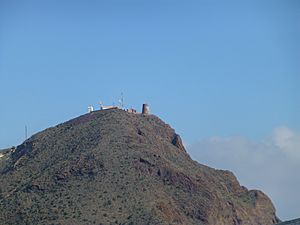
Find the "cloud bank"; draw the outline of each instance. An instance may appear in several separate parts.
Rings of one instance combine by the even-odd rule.
[[[213,137],[206,139],[200,141],[187,147],[190,154],[194,159],[201,163],[217,168],[230,170],[234,172],[241,184],[251,189],[259,189],[264,191],[272,200],[277,210],[279,217],[283,220],[292,219],[300,216],[300,197],[299,193],[300,187],[300,133],[297,132],[287,127],[279,127],[274,129],[272,133],[259,142],[252,141],[244,137],[237,136],[231,137]]]

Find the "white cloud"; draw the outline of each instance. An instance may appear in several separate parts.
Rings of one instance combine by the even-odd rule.
[[[300,133],[296,133],[296,132],[286,127],[281,127],[274,129],[271,139],[271,143],[274,143],[275,146],[289,157],[292,159],[297,160],[300,164]]]
[[[300,199],[299,195],[300,185],[300,177],[298,174],[300,170],[300,133],[286,127],[278,127],[267,137],[258,142],[252,141],[244,137],[237,136],[233,137],[213,137],[199,141],[198,143],[188,146],[187,148],[192,157],[201,163],[217,168],[228,169],[234,172],[237,176],[241,183],[249,188],[261,189],[270,196],[277,209],[280,218],[284,219],[291,219],[295,217],[299,217],[300,207]]]

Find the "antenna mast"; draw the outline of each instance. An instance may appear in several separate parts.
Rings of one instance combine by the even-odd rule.
[[[104,109],[103,108],[103,103],[104,102],[100,101],[98,103],[100,107],[100,110]]]
[[[27,138],[27,126],[25,124],[25,141]]]
[[[124,96],[122,92],[121,95],[121,99],[119,101],[121,109],[124,109]]]

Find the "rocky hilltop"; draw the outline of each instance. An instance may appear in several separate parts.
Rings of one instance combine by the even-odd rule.
[[[58,225],[95,224],[144,225],[142,224],[171,225],[181,224],[188,225],[270,225],[279,222],[275,214],[274,206],[268,197],[260,191],[250,190],[240,185],[235,176],[229,171],[217,170],[200,164],[192,160],[187,153],[178,134],[168,125],[155,116],[130,113],[117,109],[111,109],[92,112],[38,133],[27,140],[16,148],[5,152],[0,159],[0,224],[11,225],[22,224],[53,224]]]

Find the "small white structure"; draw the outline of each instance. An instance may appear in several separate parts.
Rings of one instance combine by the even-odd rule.
[[[89,106],[88,109],[88,113],[90,113],[94,111],[94,107],[93,106]]]
[[[137,114],[137,110],[133,108],[130,108],[126,110],[127,112]]]
[[[117,109],[120,107],[116,106],[101,106],[102,107],[99,109],[103,110],[113,109]]]

